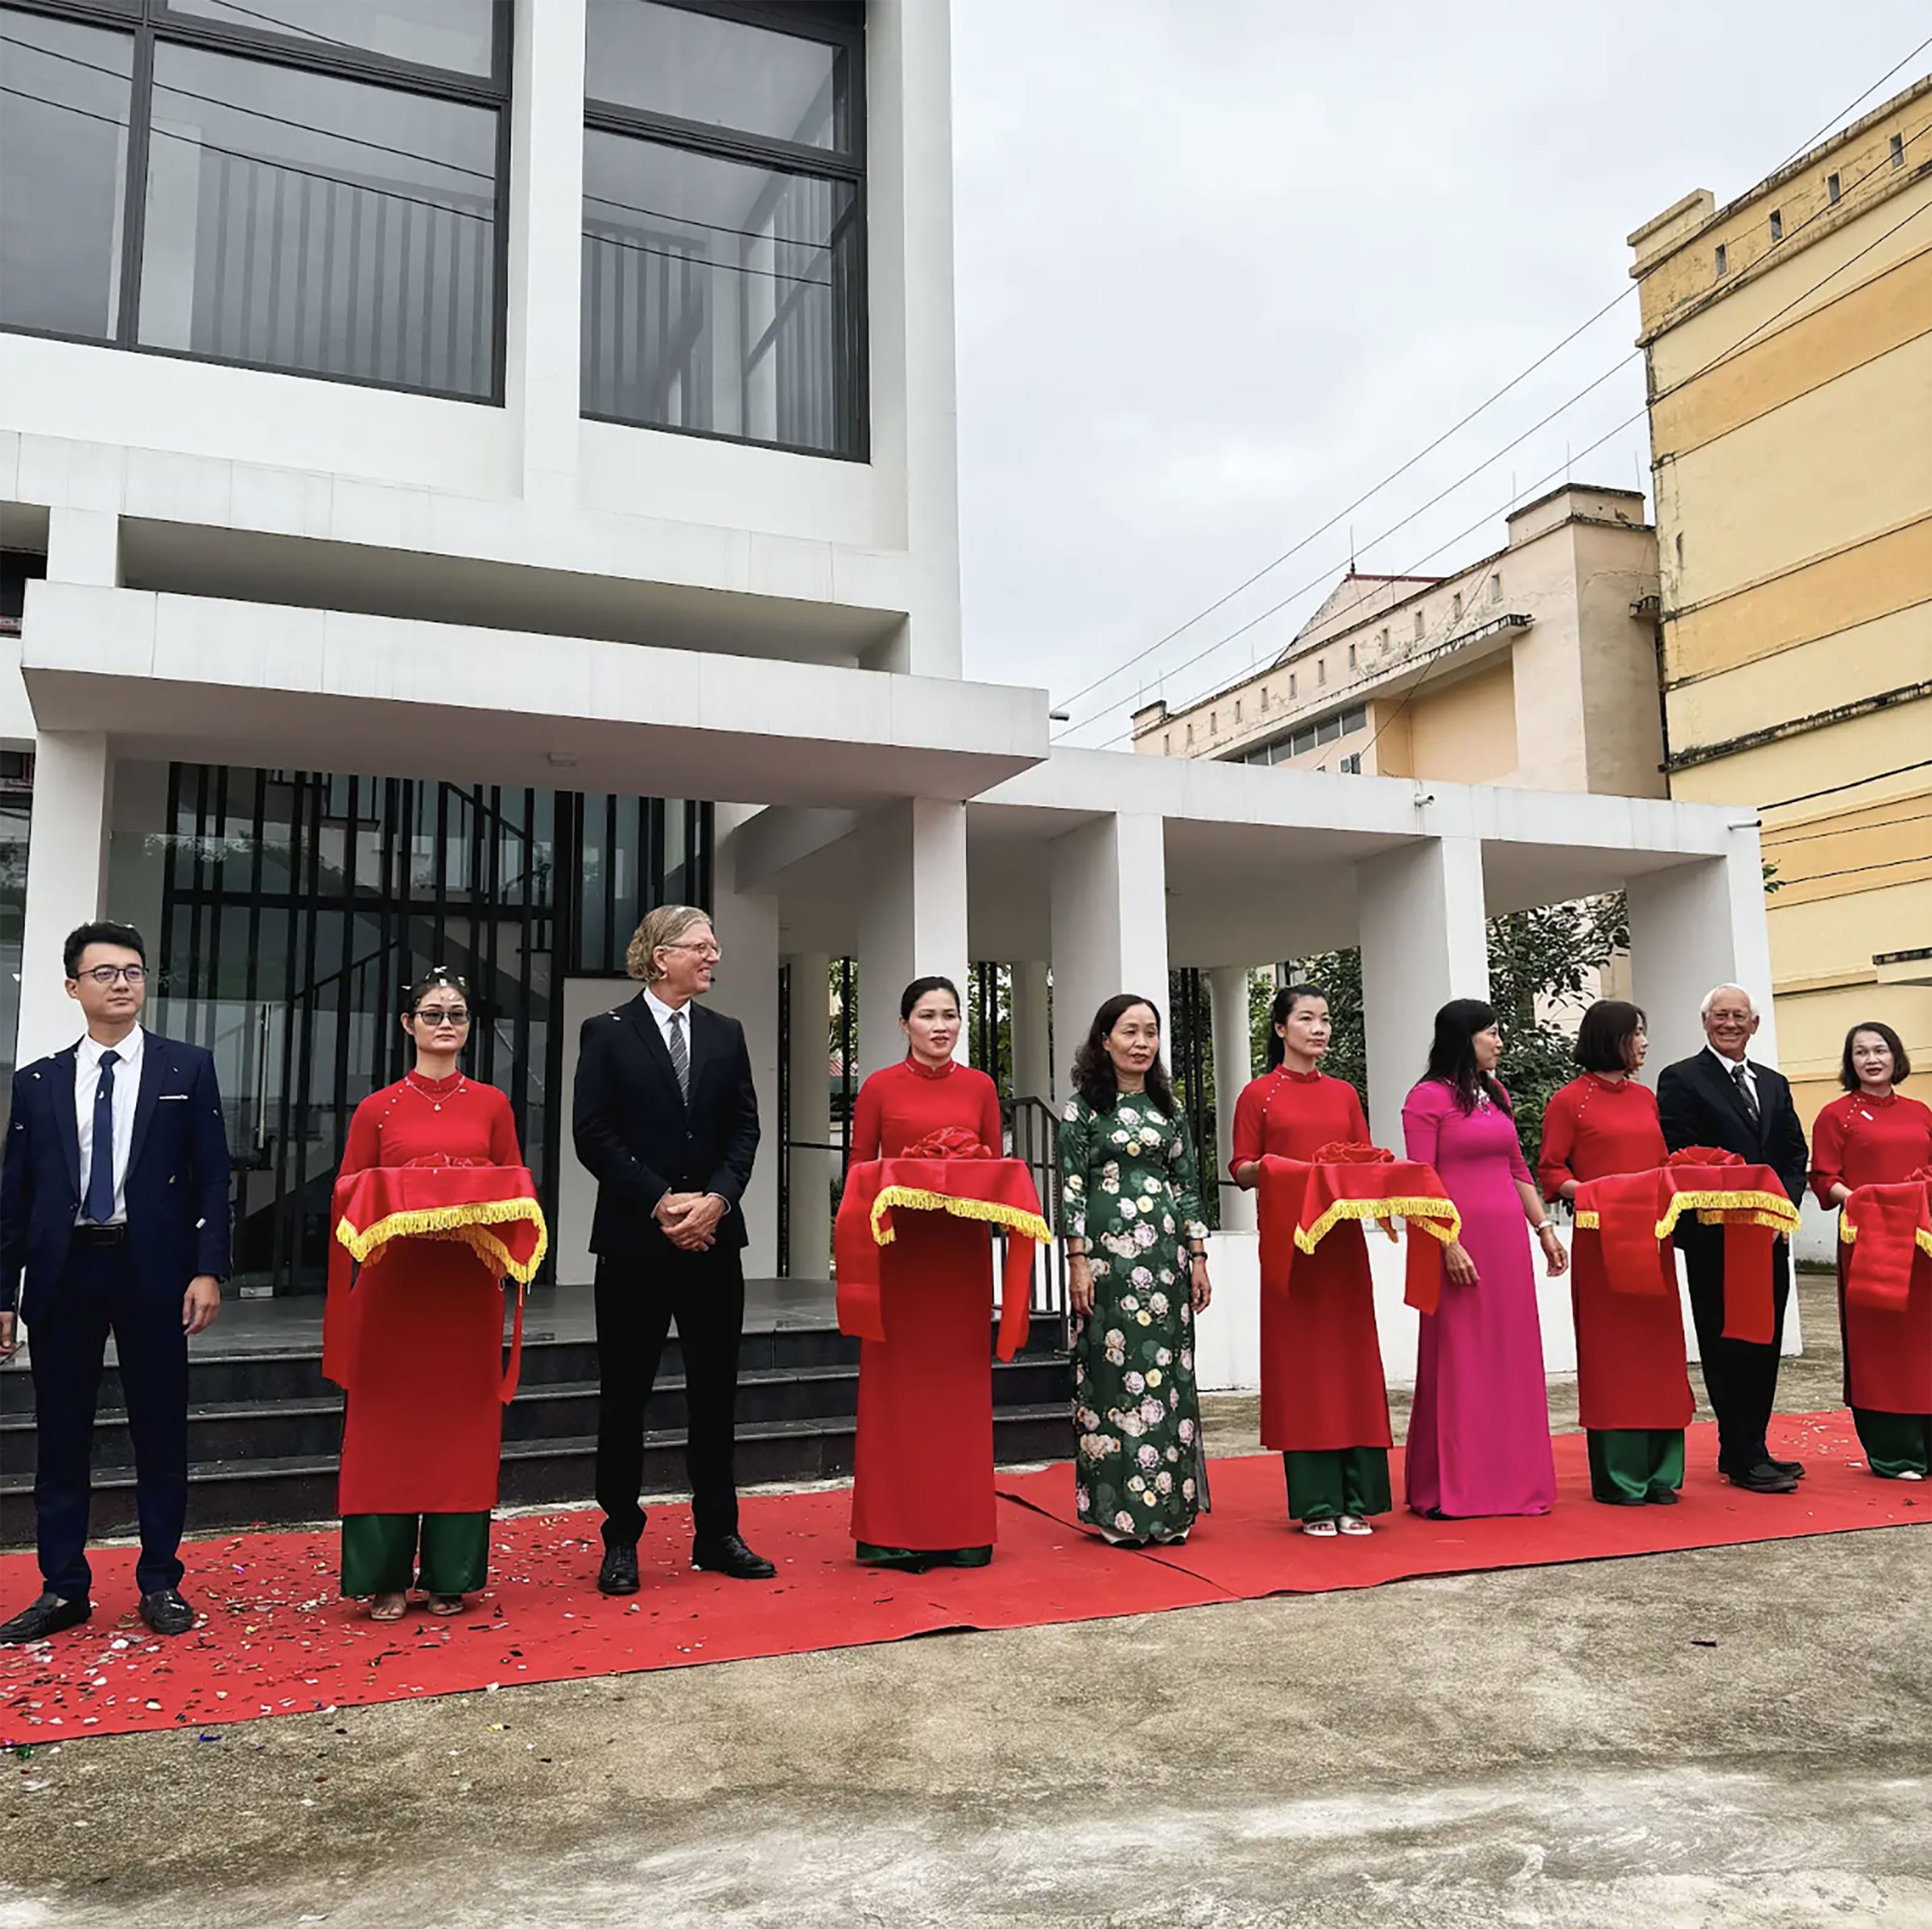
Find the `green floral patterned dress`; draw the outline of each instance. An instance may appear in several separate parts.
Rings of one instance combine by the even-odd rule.
[[[1064,1234],[1086,1241],[1095,1299],[1092,1316],[1077,1323],[1074,1341],[1076,1505],[1080,1520],[1117,1541],[1170,1540],[1184,1535],[1209,1502],[1194,1369],[1193,1316],[1183,1238],[1204,1239],[1194,1156],[1183,1116],[1167,1119],[1144,1094],[1125,1094],[1109,1113],[1098,1113],[1079,1096],[1068,1103],[1059,1135]]]

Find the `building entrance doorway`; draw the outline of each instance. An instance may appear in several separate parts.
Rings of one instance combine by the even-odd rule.
[[[432,965],[446,964],[467,978],[475,1016],[463,1068],[510,1095],[527,1164],[552,1202],[569,1126],[553,1103],[563,1084],[562,988],[566,977],[621,974],[624,948],[638,916],[655,903],[710,903],[711,807],[681,802],[316,772],[179,764],[171,766],[154,1020],[159,1031],[205,1046],[215,1053],[235,1167],[233,1283],[246,1295],[320,1292],[326,1281],[332,1185],[355,1105],[407,1069],[408,1046],[398,1021],[403,989]]]

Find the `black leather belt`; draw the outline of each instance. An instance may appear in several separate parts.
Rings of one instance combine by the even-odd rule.
[[[84,1247],[118,1248],[126,1243],[127,1229],[125,1224],[101,1225],[82,1221],[73,1227],[72,1243]]]

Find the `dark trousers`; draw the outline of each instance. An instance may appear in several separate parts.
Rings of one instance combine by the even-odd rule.
[[[182,1295],[142,1286],[135,1278],[127,1248],[74,1247],[55,1291],[30,1331],[30,1354],[36,1405],[37,1460],[35,1487],[39,1562],[45,1587],[67,1600],[87,1596],[92,1576],[85,1553],[89,1518],[91,1448],[106,1340],[113,1333],[136,1463],[138,1514],[142,1551],[135,1573],[141,1593],[179,1586],[184,1571],[178,1556],[187,1508],[188,1346],[182,1324]]]
[[[1704,1383],[1719,1429],[1718,1467],[1724,1473],[1742,1473],[1768,1458],[1766,1433],[1774,1402],[1790,1277],[1786,1242],[1777,1240],[1773,1248],[1774,1320],[1773,1340],[1769,1345],[1724,1338],[1723,1243],[1720,1229],[1699,1229],[1695,1243],[1685,1245],[1689,1292]]]
[[[707,1253],[648,1261],[599,1256],[593,1286],[601,1381],[595,1496],[606,1518],[602,1532],[607,1546],[634,1546],[646,1521],[638,1498],[642,1479],[645,1415],[669,1328],[675,1322],[683,1362],[687,1415],[687,1460],[696,1541],[708,1543],[737,1531],[737,1505],[733,1464],[737,1368],[744,1315],[744,1284],[741,1252],[716,1248]]]

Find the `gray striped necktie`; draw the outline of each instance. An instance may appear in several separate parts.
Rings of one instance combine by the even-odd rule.
[[[685,1014],[681,1010],[671,1014],[667,1038],[668,1050],[682,1096],[687,1105],[689,1098],[689,1055],[683,1030]]]

